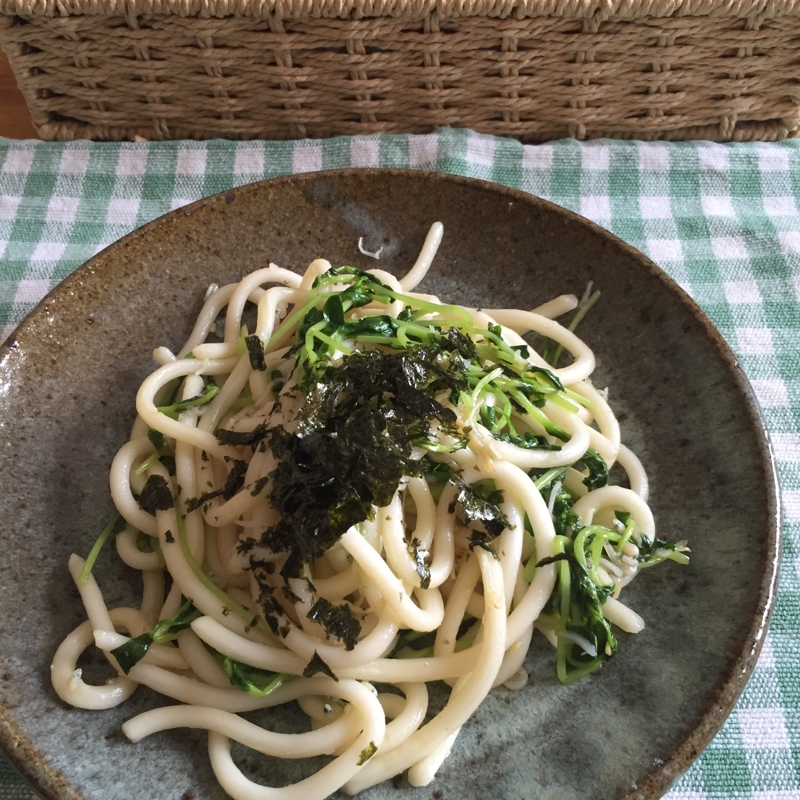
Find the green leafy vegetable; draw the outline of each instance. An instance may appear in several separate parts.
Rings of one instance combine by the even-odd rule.
[[[599,299],[601,295],[600,291],[596,291],[587,298],[586,302],[579,305],[568,327],[569,331],[574,332],[584,317]],[[557,367],[561,356],[563,352],[563,346],[548,339],[542,355],[545,360],[553,367]]]
[[[174,640],[180,632],[188,628],[192,621],[203,615],[195,608],[190,599],[182,598],[182,603],[176,615],[170,619],[161,620],[152,630],[130,640],[111,652],[125,673],[129,673],[133,666],[145,656],[151,645]]]
[[[589,470],[589,475],[582,481],[590,491],[607,485],[609,476],[608,466],[604,459],[594,450],[588,449],[581,459],[584,464]]]
[[[212,379],[207,378],[208,382],[201,394],[186,400],[168,405],[157,407],[160,412],[173,419],[177,419],[181,413],[191,408],[203,406],[212,400],[220,390],[218,386],[214,383]]]
[[[586,535],[587,529],[580,530],[583,537],[573,541],[559,536],[556,541],[559,551],[553,556],[543,558],[536,564],[537,568],[552,564],[557,564],[555,587],[541,618],[544,624],[550,618],[558,640],[557,673],[562,683],[570,683],[596,670],[613,655],[617,648],[617,640],[603,614],[602,608],[612,587],[608,585],[598,585],[592,567],[592,562],[587,560],[584,548],[590,548],[594,537],[600,535],[600,526],[592,526],[593,535]]]
[[[587,654],[578,643],[559,637],[559,659],[558,666],[559,678],[565,683],[570,683],[596,669],[616,652],[617,642],[609,623],[603,615],[602,608],[609,594],[610,586],[598,587],[591,579],[585,567],[579,563],[574,556],[568,555],[567,562],[570,575],[570,610],[564,626],[566,631],[577,633],[589,641],[596,651],[596,655]]]
[[[516,432],[509,418],[494,406],[483,405],[480,410],[481,421],[493,434],[498,440],[507,442],[523,449],[536,449],[552,451],[557,451],[561,449],[560,445],[550,443],[546,437],[534,435],[529,431],[525,431],[521,434]]]
[[[288,677],[282,673],[273,673],[243,664],[229,657],[223,657],[222,666],[233,685],[250,695],[256,697],[265,697],[271,694],[282,685]]]
[[[686,541],[675,542],[667,541],[656,537],[651,540],[642,533],[638,544],[639,550],[637,558],[641,568],[651,567],[666,560],[672,560],[684,564],[690,562],[686,554],[688,550]]]

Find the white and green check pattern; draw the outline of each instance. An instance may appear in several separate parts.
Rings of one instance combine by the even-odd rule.
[[[570,139],[536,147],[455,129],[424,136],[383,136],[295,142],[186,142],[127,144],[14,142],[0,138],[0,327],[2,340],[49,290],[97,251],[138,226],[172,209],[232,186],[291,173],[343,167],[403,167],[454,173],[490,180],[528,191],[585,215],[649,255],[698,302],[724,335],[755,386],[778,458],[786,523],[781,583],[772,626],[754,675],[728,722],[696,763],[667,796],[668,800],[800,800],[800,246],[800,140],[771,144],[735,144],[598,141],[579,143]],[[0,800],[30,800],[31,795],[0,758]]]

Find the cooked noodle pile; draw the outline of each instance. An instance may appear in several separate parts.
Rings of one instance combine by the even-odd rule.
[[[645,474],[637,458],[621,444],[619,427],[602,393],[590,384],[594,355],[582,341],[553,318],[576,308],[577,298],[563,295],[533,311],[464,309],[414,291],[430,264],[443,232],[436,223],[414,268],[400,280],[381,270],[363,272],[316,259],[301,276],[272,264],[228,286],[210,288],[194,329],[180,353],[156,349],[158,368],[143,382],[136,399],[137,421],[111,468],[111,493],[120,516],[106,530],[87,561],[74,554],[68,562],[89,618],[65,639],[53,660],[52,681],[61,699],[79,708],[100,709],[120,705],[141,683],[180,703],[136,715],[122,727],[132,741],[172,727],[206,728],[212,767],[223,788],[234,798],[324,798],[339,788],[352,794],[405,771],[412,786],[430,783],[461,729],[493,686],[522,687],[526,679],[523,663],[535,629],[557,647],[557,674],[566,683],[596,670],[618,647],[609,622],[631,633],[643,628],[641,617],[616,598],[640,568],[668,559],[685,562],[685,546],[656,539]],[[287,758],[331,755],[323,769],[294,785],[276,789],[258,786],[245,777],[230,756],[230,739],[262,753]],[[107,609],[91,568],[98,550],[112,533],[121,561],[143,573],[141,608]],[[274,733],[241,718],[238,713],[296,701],[311,720],[307,733]],[[102,687],[84,684],[76,662],[91,643],[104,651],[118,675]],[[426,721],[429,681],[445,681],[452,689],[444,709]],[[608,469],[617,462],[627,474],[631,489],[608,485]],[[573,358],[557,367],[562,349]],[[224,336],[215,333],[224,314]]]

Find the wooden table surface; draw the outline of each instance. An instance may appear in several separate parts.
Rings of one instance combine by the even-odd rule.
[[[29,113],[23,97],[17,87],[15,79],[4,53],[0,49],[0,136],[19,139],[30,138],[38,138]]]

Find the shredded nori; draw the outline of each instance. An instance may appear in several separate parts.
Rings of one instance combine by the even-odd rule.
[[[166,468],[169,475],[173,477],[176,473],[176,466],[175,457],[168,455],[162,455],[158,458],[162,465]]]
[[[457,327],[452,326],[443,332],[444,341],[451,351],[456,353],[466,359],[470,360],[477,359],[477,352],[475,344],[469,336]]]
[[[174,499],[166,479],[159,475],[151,475],[146,482],[138,499],[138,504],[143,510],[152,515],[158,510],[168,510],[174,507]]]
[[[256,335],[251,335],[244,338],[251,366],[253,370],[262,371],[266,371],[266,364],[263,344],[260,338]]]
[[[490,538],[485,532],[473,529],[471,529],[469,544],[469,548],[474,551],[477,546],[485,550],[492,555],[495,559],[499,560],[499,558]]]
[[[493,537],[497,536],[505,529],[510,527],[510,523],[499,507],[503,500],[503,493],[495,488],[487,492],[484,487],[477,483],[470,485],[457,475],[452,475],[451,480],[459,490],[449,509],[450,513],[454,511],[457,503],[462,507],[466,523],[481,522],[489,535]]]
[[[248,464],[243,460],[235,460],[229,472],[224,485],[221,489],[216,490],[203,494],[196,498],[191,498],[186,501],[186,508],[188,512],[194,511],[208,501],[220,496],[225,500],[229,500],[243,487]]]
[[[374,508],[388,505],[405,475],[422,474],[428,466],[411,458],[414,447],[433,443],[429,428],[435,422],[455,435],[455,413],[432,396],[442,390],[457,390],[466,386],[456,369],[448,371],[442,355],[419,347],[400,352],[373,350],[348,356],[339,367],[327,367],[319,380],[310,384],[295,434],[278,427],[269,430],[267,441],[279,464],[271,475],[271,505],[280,513],[280,521],[262,533],[260,544],[274,551],[290,554],[280,573],[285,577],[300,576],[303,565],[324,553],[347,529],[373,516]]]
[[[268,430],[266,424],[262,423],[250,431],[234,431],[218,428],[214,430],[214,435],[220,443],[224,445],[241,446],[254,446],[266,437]]]
[[[280,630],[279,623],[281,618],[285,617],[284,611],[279,600],[271,594],[272,588],[267,584],[257,579],[258,584],[262,591],[259,597],[259,603],[263,613],[264,618],[274,635],[280,635]]]
[[[262,559],[258,559],[252,556],[249,559],[251,569],[262,569],[266,574],[270,575],[274,573],[276,566],[274,561],[269,561]],[[254,541],[256,540],[245,540],[247,542]]]
[[[338,682],[340,680],[316,651],[303,672],[303,677],[310,678],[319,673],[322,673]]]
[[[421,541],[417,538],[413,538],[408,546],[408,550],[414,561],[417,573],[420,578],[420,588],[425,589],[429,588],[431,576],[430,571],[430,562],[431,558],[430,551],[421,547]]]
[[[569,557],[567,553],[560,553],[553,556],[543,558],[536,563],[537,568],[561,561],[567,560]]]
[[[251,496],[258,496],[262,492],[264,488],[270,480],[270,475],[264,475],[256,480],[253,485],[251,492]]]
[[[258,540],[252,537],[247,537],[247,538],[240,540],[236,547],[237,553],[244,554],[249,552],[258,544]]]
[[[348,605],[344,604],[337,606],[324,598],[319,598],[312,607],[308,614],[308,618],[319,623],[324,630],[327,638],[336,638],[343,642],[347,651],[353,650],[362,626],[353,616]]]

